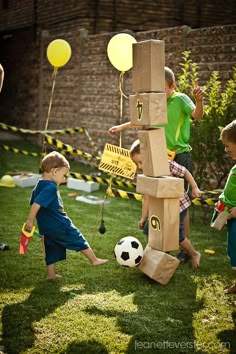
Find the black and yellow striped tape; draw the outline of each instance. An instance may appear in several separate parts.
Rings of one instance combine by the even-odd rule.
[[[54,134],[73,134],[77,133],[86,135],[91,145],[100,157],[102,154],[100,150],[99,152],[99,150],[93,141],[87,129],[83,127],[68,128],[64,129],[48,130],[33,130],[21,128],[18,128],[14,126],[9,125],[5,123],[0,122],[0,130],[9,131],[14,133],[33,134],[43,134],[41,135],[49,134],[53,135]]]
[[[206,196],[201,196],[201,198],[195,198],[192,200],[192,204],[195,206],[200,206],[205,205],[210,206],[214,206],[218,199],[218,197],[222,190],[217,190],[213,191],[204,191],[205,194],[206,192]],[[107,192],[108,196],[113,197],[119,197],[125,199],[134,199],[140,201],[142,201],[143,196],[137,193],[128,192],[123,190],[112,188],[110,188]],[[210,198],[207,194],[214,194],[215,196],[214,198]]]
[[[14,153],[26,155],[36,157],[42,156],[44,155],[43,153],[33,152],[29,152],[25,150],[23,150],[16,148],[11,147],[7,145],[0,145],[0,148],[5,151],[9,152],[13,152]]]
[[[84,181],[92,181],[98,183],[102,185],[109,185],[110,183],[111,178],[107,178],[98,176],[84,175],[79,173],[73,172],[70,171],[70,176],[74,178],[86,180]],[[136,186],[136,184],[127,180],[127,181],[122,180],[118,179],[112,178],[112,185],[120,187],[135,188]]]
[[[15,133],[19,132],[25,134],[47,134],[45,133],[54,134],[74,134],[76,133],[85,134],[85,133],[89,135],[85,128],[81,127],[72,128],[53,130],[45,130],[47,131],[41,130],[33,130],[21,128],[18,128],[14,126],[8,125],[4,123],[0,122],[0,129],[5,131],[9,131]]]
[[[63,150],[68,153],[70,154],[74,154],[85,158],[88,159],[92,159],[92,158],[100,160],[100,157],[93,155],[89,153],[84,152],[78,149],[73,148],[71,145],[63,143],[63,142],[58,139],[52,137],[47,134],[46,133],[45,138],[46,142],[50,145],[56,146],[59,150]]]
[[[137,193],[133,193],[125,191],[118,189],[112,188],[108,188],[107,193],[108,196],[111,197],[119,197],[125,199],[134,199],[138,201],[142,201],[143,197],[143,196]]]

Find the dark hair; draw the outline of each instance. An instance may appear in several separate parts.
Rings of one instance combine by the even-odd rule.
[[[131,146],[130,150],[130,154],[131,158],[136,154],[139,154],[140,152],[140,142],[138,138],[137,140],[135,140]]]
[[[224,138],[228,140],[229,142],[234,143],[236,144],[236,120],[234,120],[222,129],[220,135],[220,139]]]
[[[173,84],[175,83],[175,76],[173,72],[169,67],[165,67],[165,80],[168,82],[169,86],[169,87]]]
[[[61,154],[56,151],[52,151],[52,152],[46,155],[42,160],[40,166],[42,173],[45,172],[51,172],[49,171],[54,168],[67,167],[69,170],[70,166],[69,163],[65,157]]]

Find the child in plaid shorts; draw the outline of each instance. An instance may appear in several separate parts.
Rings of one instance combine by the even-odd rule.
[[[185,237],[184,232],[184,220],[186,216],[188,207],[192,204],[186,191],[184,191],[184,196],[180,200],[180,217],[179,238],[179,242],[180,246],[189,256],[191,260],[191,264],[192,268],[196,269],[200,266],[200,262],[201,254],[197,251],[195,249],[188,238]],[[201,193],[192,175],[185,167],[180,165],[174,161],[169,161],[169,165],[172,176],[179,177],[183,177],[190,185],[192,189],[192,193],[193,197],[200,197]],[[142,210],[142,214],[141,218],[139,222],[139,228],[144,230],[147,235],[148,225],[148,196],[144,194],[143,201]],[[130,151],[130,156],[137,166],[139,170],[142,170],[142,164],[140,148],[140,143],[137,139],[132,145]]]

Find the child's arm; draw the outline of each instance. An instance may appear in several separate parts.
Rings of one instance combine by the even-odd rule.
[[[130,121],[119,125],[118,125],[111,127],[108,131],[108,135],[111,135],[118,134],[120,131],[132,128],[134,126],[132,126]]]
[[[199,85],[198,87],[198,83],[196,80],[193,92],[194,99],[195,97],[196,106],[195,110],[192,111],[192,117],[197,120],[201,120],[203,116],[204,113],[203,104],[204,91]]]
[[[148,196],[149,195],[145,195],[143,196],[142,205],[142,213],[141,218],[139,222],[139,229],[143,229],[145,223],[148,218],[149,201]]]
[[[25,228],[30,231],[32,230],[34,223],[35,218],[41,206],[39,204],[35,203],[33,203],[31,207],[31,209],[29,215],[25,224]]]
[[[236,207],[232,207],[234,208],[230,209],[230,213],[229,214],[228,219],[235,218],[236,218]]]
[[[1,64],[0,65],[0,93],[2,88],[4,77],[4,70]]]
[[[197,184],[193,177],[191,173],[186,169],[185,172],[184,177],[185,179],[189,184],[191,186],[192,192],[193,197],[199,197],[201,196],[201,192],[197,185]]]

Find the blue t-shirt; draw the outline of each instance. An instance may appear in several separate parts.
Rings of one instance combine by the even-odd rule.
[[[38,212],[36,217],[40,234],[44,235],[48,235],[65,234],[72,229],[76,229],[71,220],[67,215],[63,207],[63,203],[58,190],[55,182],[49,180],[45,180],[41,179],[43,180],[39,180],[32,193],[30,204],[36,203],[40,205],[41,207]]]

